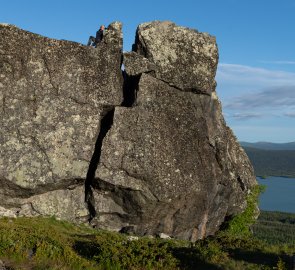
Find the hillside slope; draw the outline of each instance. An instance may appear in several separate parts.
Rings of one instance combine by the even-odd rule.
[[[143,269],[187,270],[202,269],[210,270],[225,269],[287,269],[291,267],[290,260],[295,251],[294,240],[294,214],[287,214],[271,212],[263,212],[257,224],[254,228],[254,236],[245,237],[237,237],[225,232],[205,240],[198,240],[193,246],[190,242],[165,239],[138,237],[93,229],[83,226],[78,226],[51,218],[20,218],[14,219],[0,218],[0,268],[18,270],[56,270],[83,270],[132,269],[136,270]]]

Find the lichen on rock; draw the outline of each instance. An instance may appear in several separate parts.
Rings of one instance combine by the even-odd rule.
[[[200,33],[194,29],[178,26],[169,21],[152,21],[154,22],[139,24],[136,35],[136,42],[134,46],[135,51],[144,56],[157,66],[156,74],[156,78],[163,80],[169,84],[178,88],[184,91],[193,91],[199,93],[209,94],[214,91],[216,86],[215,77],[218,61],[218,51],[215,38],[206,33]]]
[[[0,41],[1,112],[1,151],[0,174],[1,189],[0,194],[2,204],[6,205],[5,198],[13,196],[27,198],[33,195],[47,194],[51,191],[69,188],[77,179],[81,179],[80,184],[84,188],[84,182],[94,150],[96,139],[99,132],[101,119],[110,108],[121,104],[123,96],[122,90],[123,80],[120,67],[122,55],[122,36],[120,23],[115,23],[110,25],[104,41],[97,48],[87,47],[74,42],[54,40],[31,33],[10,25],[0,25]],[[16,199],[14,203],[9,202],[8,206],[21,207],[21,202]],[[54,211],[46,211],[43,206],[42,214],[51,215]],[[48,195],[44,195],[43,203],[50,202]],[[57,215],[69,218],[64,210]],[[61,202],[68,199],[66,195],[58,198]]]

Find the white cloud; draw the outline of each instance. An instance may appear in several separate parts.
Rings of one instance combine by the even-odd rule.
[[[224,108],[231,109],[252,109],[271,108],[294,107],[295,105],[295,84],[288,86],[282,86],[272,87],[261,90],[254,93],[244,94],[234,98],[230,99],[230,101],[225,104]]]
[[[272,64],[283,65],[295,65],[295,61],[260,61],[260,63]]]
[[[235,113],[230,116],[232,117],[239,120],[246,120],[255,118],[259,118],[263,117],[263,114],[257,113],[247,112],[244,112],[240,113]]]
[[[270,86],[289,85],[295,85],[295,72],[289,72],[278,70],[270,70],[262,68],[254,67],[243,65],[233,64],[221,63],[218,65],[217,76],[217,82],[223,84],[239,84],[244,87],[245,86],[250,86],[255,88],[255,86],[259,88]]]
[[[223,109],[227,124],[232,128],[239,139],[246,141],[279,141],[283,142],[288,141],[295,136],[294,120],[295,116],[295,72],[288,72],[280,70],[272,70],[264,68],[233,64],[221,63],[218,67],[216,79],[217,81],[217,91],[223,105]]]
[[[284,113],[284,115],[290,117],[295,118],[295,111],[291,111],[293,112],[288,112]]]
[[[263,68],[234,64],[220,63],[218,69],[217,76],[218,88],[217,90],[222,100],[225,111],[231,110],[230,114],[232,118],[243,120],[257,117],[268,116],[272,113],[276,115],[288,116],[282,112],[287,110],[292,111],[295,109],[295,73],[278,70],[270,70]]]

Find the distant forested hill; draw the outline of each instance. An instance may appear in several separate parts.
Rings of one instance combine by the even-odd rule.
[[[295,150],[295,142],[281,143],[262,142],[251,143],[247,142],[240,142],[241,146],[244,147],[248,147],[260,149],[267,150]]]
[[[254,168],[256,176],[280,176],[291,177],[295,178],[295,150],[266,150],[243,146]]]

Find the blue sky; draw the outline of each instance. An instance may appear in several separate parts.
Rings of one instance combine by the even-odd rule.
[[[289,0],[187,0],[177,1],[169,0],[132,1],[64,0],[0,0],[0,22],[4,22],[14,24],[23,29],[53,38],[70,40],[85,43],[89,36],[95,33],[100,24],[107,25],[113,21],[123,21],[124,50],[131,50],[136,28],[139,23],[155,20],[170,20],[179,25],[186,26],[216,36],[219,49],[219,63],[217,75],[217,92],[222,102],[223,110],[227,123],[234,131],[239,140],[254,142],[259,141],[284,142],[295,141],[295,37],[294,33],[295,23],[295,0]]]

